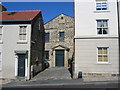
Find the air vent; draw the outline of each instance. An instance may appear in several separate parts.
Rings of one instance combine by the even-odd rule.
[[[62,16],[61,19],[64,19]]]
[[[12,12],[7,15],[13,15],[17,12]]]

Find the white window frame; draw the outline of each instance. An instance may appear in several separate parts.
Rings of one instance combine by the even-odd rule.
[[[103,1],[98,0],[100,1],[96,1],[96,11],[107,11],[108,9],[108,4],[107,0],[101,0]],[[101,10],[104,8],[106,8],[106,10]],[[98,8],[98,2],[100,4]],[[103,5],[106,5],[106,7],[103,7]],[[100,8],[100,10],[97,9]],[[105,3],[107,4],[102,4]]]
[[[19,35],[18,39],[19,37],[19,40],[18,42],[27,42],[27,34],[28,36],[27,26],[25,25],[21,26],[19,26],[19,32],[18,30]],[[26,27],[26,40],[20,40],[20,27]]]
[[[111,62],[109,61],[109,47],[97,47],[97,62],[98,64],[109,64]],[[98,54],[98,48],[102,48],[103,49],[103,48],[107,48],[107,55],[106,54],[103,54],[101,56],[104,56],[104,55],[107,56],[108,59],[107,62],[104,62],[104,60],[102,60],[103,62],[100,62],[98,61],[98,56],[100,55]],[[103,58],[102,58],[103,59]]]
[[[0,26],[1,30],[2,30],[0,36],[1,34],[1,38],[0,42],[4,41],[3,40],[3,26]]]
[[[97,31],[97,35],[100,35],[105,36],[109,34],[109,20],[110,19],[96,19],[96,27]],[[108,26],[106,27],[107,31],[107,34],[103,34],[103,29],[106,29],[103,27],[98,27],[97,23],[98,24],[97,20],[98,21],[99,20],[100,21],[101,20],[102,21],[107,20],[107,24]],[[98,34],[98,28],[102,28],[102,34]]]

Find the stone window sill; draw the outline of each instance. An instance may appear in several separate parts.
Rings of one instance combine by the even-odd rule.
[[[95,63],[98,65],[111,65],[111,63]]]
[[[97,11],[97,10],[93,12],[95,13],[100,13],[111,12],[109,10],[105,10]]]
[[[29,42],[25,41],[18,41],[17,44],[27,44]]]

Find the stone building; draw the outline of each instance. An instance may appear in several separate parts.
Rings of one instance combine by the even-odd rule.
[[[74,18],[66,15],[64,14],[60,14],[60,15],[56,17],[50,21],[48,22],[44,25],[45,31],[45,60],[49,63],[49,67],[69,67],[69,63],[72,59],[74,46],[73,47],[74,43],[74,39],[73,41],[74,35]]]

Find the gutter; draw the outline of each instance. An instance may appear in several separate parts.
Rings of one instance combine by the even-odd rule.
[[[119,47],[118,45],[119,51],[119,69],[120,67],[120,11],[119,13],[120,8],[119,10],[120,5],[119,7],[120,1],[118,0],[117,1],[117,8],[118,20],[118,32],[119,42],[118,40],[119,44],[118,42]],[[119,76],[120,74],[120,68],[119,70]]]
[[[18,19],[14,20],[0,20],[0,22],[9,22],[20,21],[32,21],[32,19],[26,19],[28,20],[22,19]]]
[[[119,8],[119,2],[120,4],[119,0],[117,0],[117,8],[118,20],[118,32],[120,29],[120,18],[119,15],[120,17]]]

